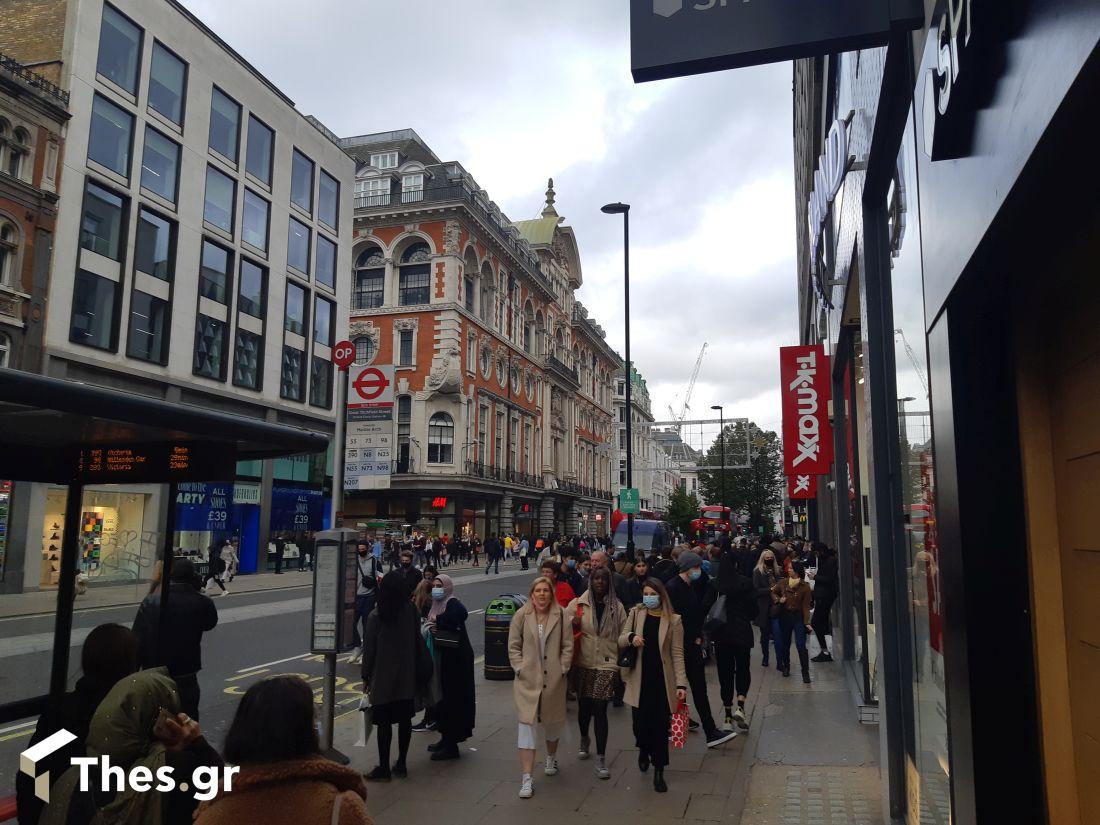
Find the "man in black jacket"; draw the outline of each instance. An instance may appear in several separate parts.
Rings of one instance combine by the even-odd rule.
[[[500,557],[503,553],[503,549],[501,543],[495,534],[492,534],[486,539],[484,547],[487,562],[484,574],[488,575],[490,568],[495,566],[495,574],[499,574]]]
[[[702,558],[694,551],[684,551],[677,560],[678,574],[667,583],[667,591],[675,612],[680,615],[683,624],[685,669],[692,696],[707,742],[707,748],[715,747],[735,737],[737,731],[720,731],[715,724],[710,707],[702,653],[704,612],[702,603],[692,585],[702,577]]]
[[[189,559],[176,558],[172,562],[166,615],[164,619],[164,637],[159,639],[161,591],[159,587],[147,596],[140,605],[132,627],[138,641],[138,661],[142,669],[166,665],[179,690],[181,710],[195,720],[199,720],[199,701],[200,693],[197,675],[201,667],[201,642],[203,633],[212,630],[218,623],[218,612],[211,599],[199,592],[199,580]]]

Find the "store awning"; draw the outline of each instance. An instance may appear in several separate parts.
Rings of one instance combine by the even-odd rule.
[[[232,479],[235,461],[319,452],[327,449],[328,436],[298,428],[60,379],[0,367],[0,478],[62,483],[80,479],[90,483],[155,482]]]

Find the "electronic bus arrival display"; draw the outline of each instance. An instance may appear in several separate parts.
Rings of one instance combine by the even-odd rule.
[[[127,483],[153,483],[169,481],[207,481],[233,479],[236,473],[236,452],[230,445],[177,442],[145,445],[106,445],[82,448],[78,456],[78,476],[84,484]]]

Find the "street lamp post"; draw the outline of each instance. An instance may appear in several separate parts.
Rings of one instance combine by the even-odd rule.
[[[624,298],[625,324],[625,364],[624,368],[625,388],[626,460],[626,479],[628,488],[632,488],[632,420],[631,383],[629,277],[629,205],[619,202],[604,205],[601,211],[607,214],[622,214],[624,221]],[[634,516],[631,512],[627,517],[627,548],[629,557],[633,562],[634,542]]]
[[[720,423],[719,441],[721,470],[720,473],[720,504],[722,508],[722,514],[725,518],[726,498],[725,474],[726,466],[724,444],[725,444],[724,433],[724,411],[722,405],[712,405],[711,409],[719,411]],[[732,533],[732,518],[730,518],[730,527]]]

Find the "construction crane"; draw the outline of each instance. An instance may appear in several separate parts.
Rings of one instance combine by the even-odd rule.
[[[916,372],[925,392],[926,398],[929,393],[929,388],[928,381],[921,363],[913,349],[910,345],[902,329],[894,329],[895,335],[899,336],[909,359]]]
[[[695,363],[685,394],[682,410],[678,416],[673,413],[673,417],[677,422],[681,422],[685,419],[690,408],[690,401],[701,367],[702,363],[708,344],[704,342]],[[678,423],[674,428],[678,436],[681,432],[681,425]],[[669,412],[673,412],[671,406]]]

